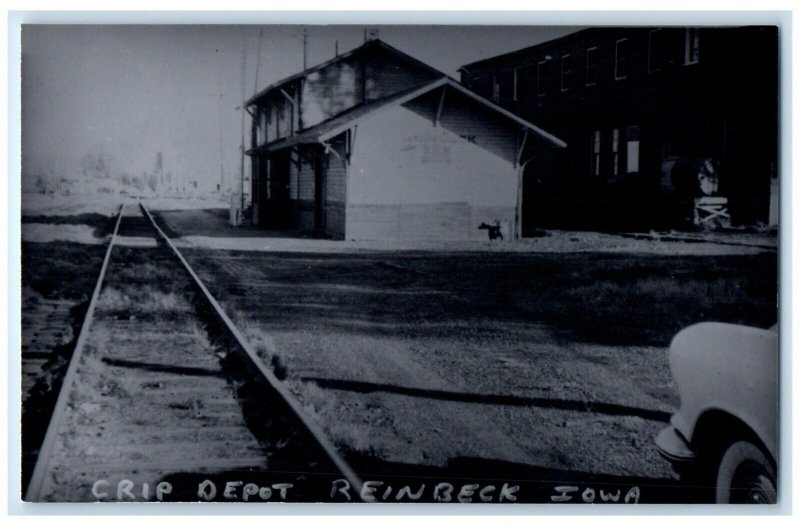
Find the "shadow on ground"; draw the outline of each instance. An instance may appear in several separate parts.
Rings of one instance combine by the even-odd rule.
[[[613,416],[634,416],[650,420],[667,423],[672,415],[668,412],[626,406],[617,404],[600,402],[533,397],[525,397],[510,395],[499,395],[475,393],[467,393],[430,389],[426,389],[358,381],[325,378],[307,377],[300,380],[313,382],[320,387],[331,389],[345,390],[358,393],[369,393],[380,392],[427,398],[426,399],[509,406],[536,407],[550,409],[595,413]]]

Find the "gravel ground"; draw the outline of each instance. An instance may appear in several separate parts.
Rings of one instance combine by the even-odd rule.
[[[364,455],[391,465],[440,467],[479,462],[482,477],[494,477],[507,465],[515,465],[529,478],[632,477],[641,485],[666,486],[671,476],[669,466],[658,455],[651,441],[679,402],[668,370],[667,345],[674,332],[689,320],[723,318],[764,325],[757,312],[774,302],[774,256],[662,257],[615,254],[504,254],[434,253],[283,254],[246,251],[186,250],[191,263],[261,351],[266,361],[285,372],[288,384],[341,449],[357,459]],[[749,300],[747,310],[740,309],[741,297]]]

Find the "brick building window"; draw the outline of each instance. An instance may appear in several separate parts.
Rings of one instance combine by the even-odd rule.
[[[627,38],[623,38],[616,41],[615,54],[615,79],[618,80],[625,79],[628,74],[628,64],[629,44]]]
[[[620,129],[615,127],[612,131],[612,159],[613,175],[616,176],[620,174]]]
[[[570,87],[572,82],[573,62],[571,54],[567,54],[562,56],[561,65],[561,91],[567,91]]]
[[[598,80],[599,65],[598,54],[598,47],[591,47],[586,50],[586,85],[589,86],[596,85]]]
[[[666,41],[665,43],[666,32],[661,29],[656,29],[649,32],[648,43],[648,72],[655,72],[661,70],[666,64]]]
[[[592,145],[591,168],[592,175],[596,177],[600,176],[601,154],[601,133],[599,129],[593,132]]]
[[[537,63],[537,96],[543,96],[546,94],[547,74],[547,60],[542,60]]]
[[[685,31],[685,42],[684,65],[699,63],[700,49],[699,30],[696,28],[687,28]]]
[[[627,152],[626,161],[626,165],[627,173],[638,173],[639,171],[640,131],[639,126],[628,126],[626,132],[626,148]]]

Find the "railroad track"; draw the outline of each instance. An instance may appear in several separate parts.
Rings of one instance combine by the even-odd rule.
[[[358,494],[362,482],[301,405],[268,368],[145,207],[122,206],[25,495],[26,502],[81,502],[103,500],[318,500],[332,480],[345,478]]]

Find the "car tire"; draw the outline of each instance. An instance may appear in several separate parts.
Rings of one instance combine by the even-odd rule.
[[[716,503],[742,504],[746,503],[763,504],[773,504],[777,502],[776,470],[762,449],[748,441],[737,441],[727,448],[721,458],[716,481]]]

